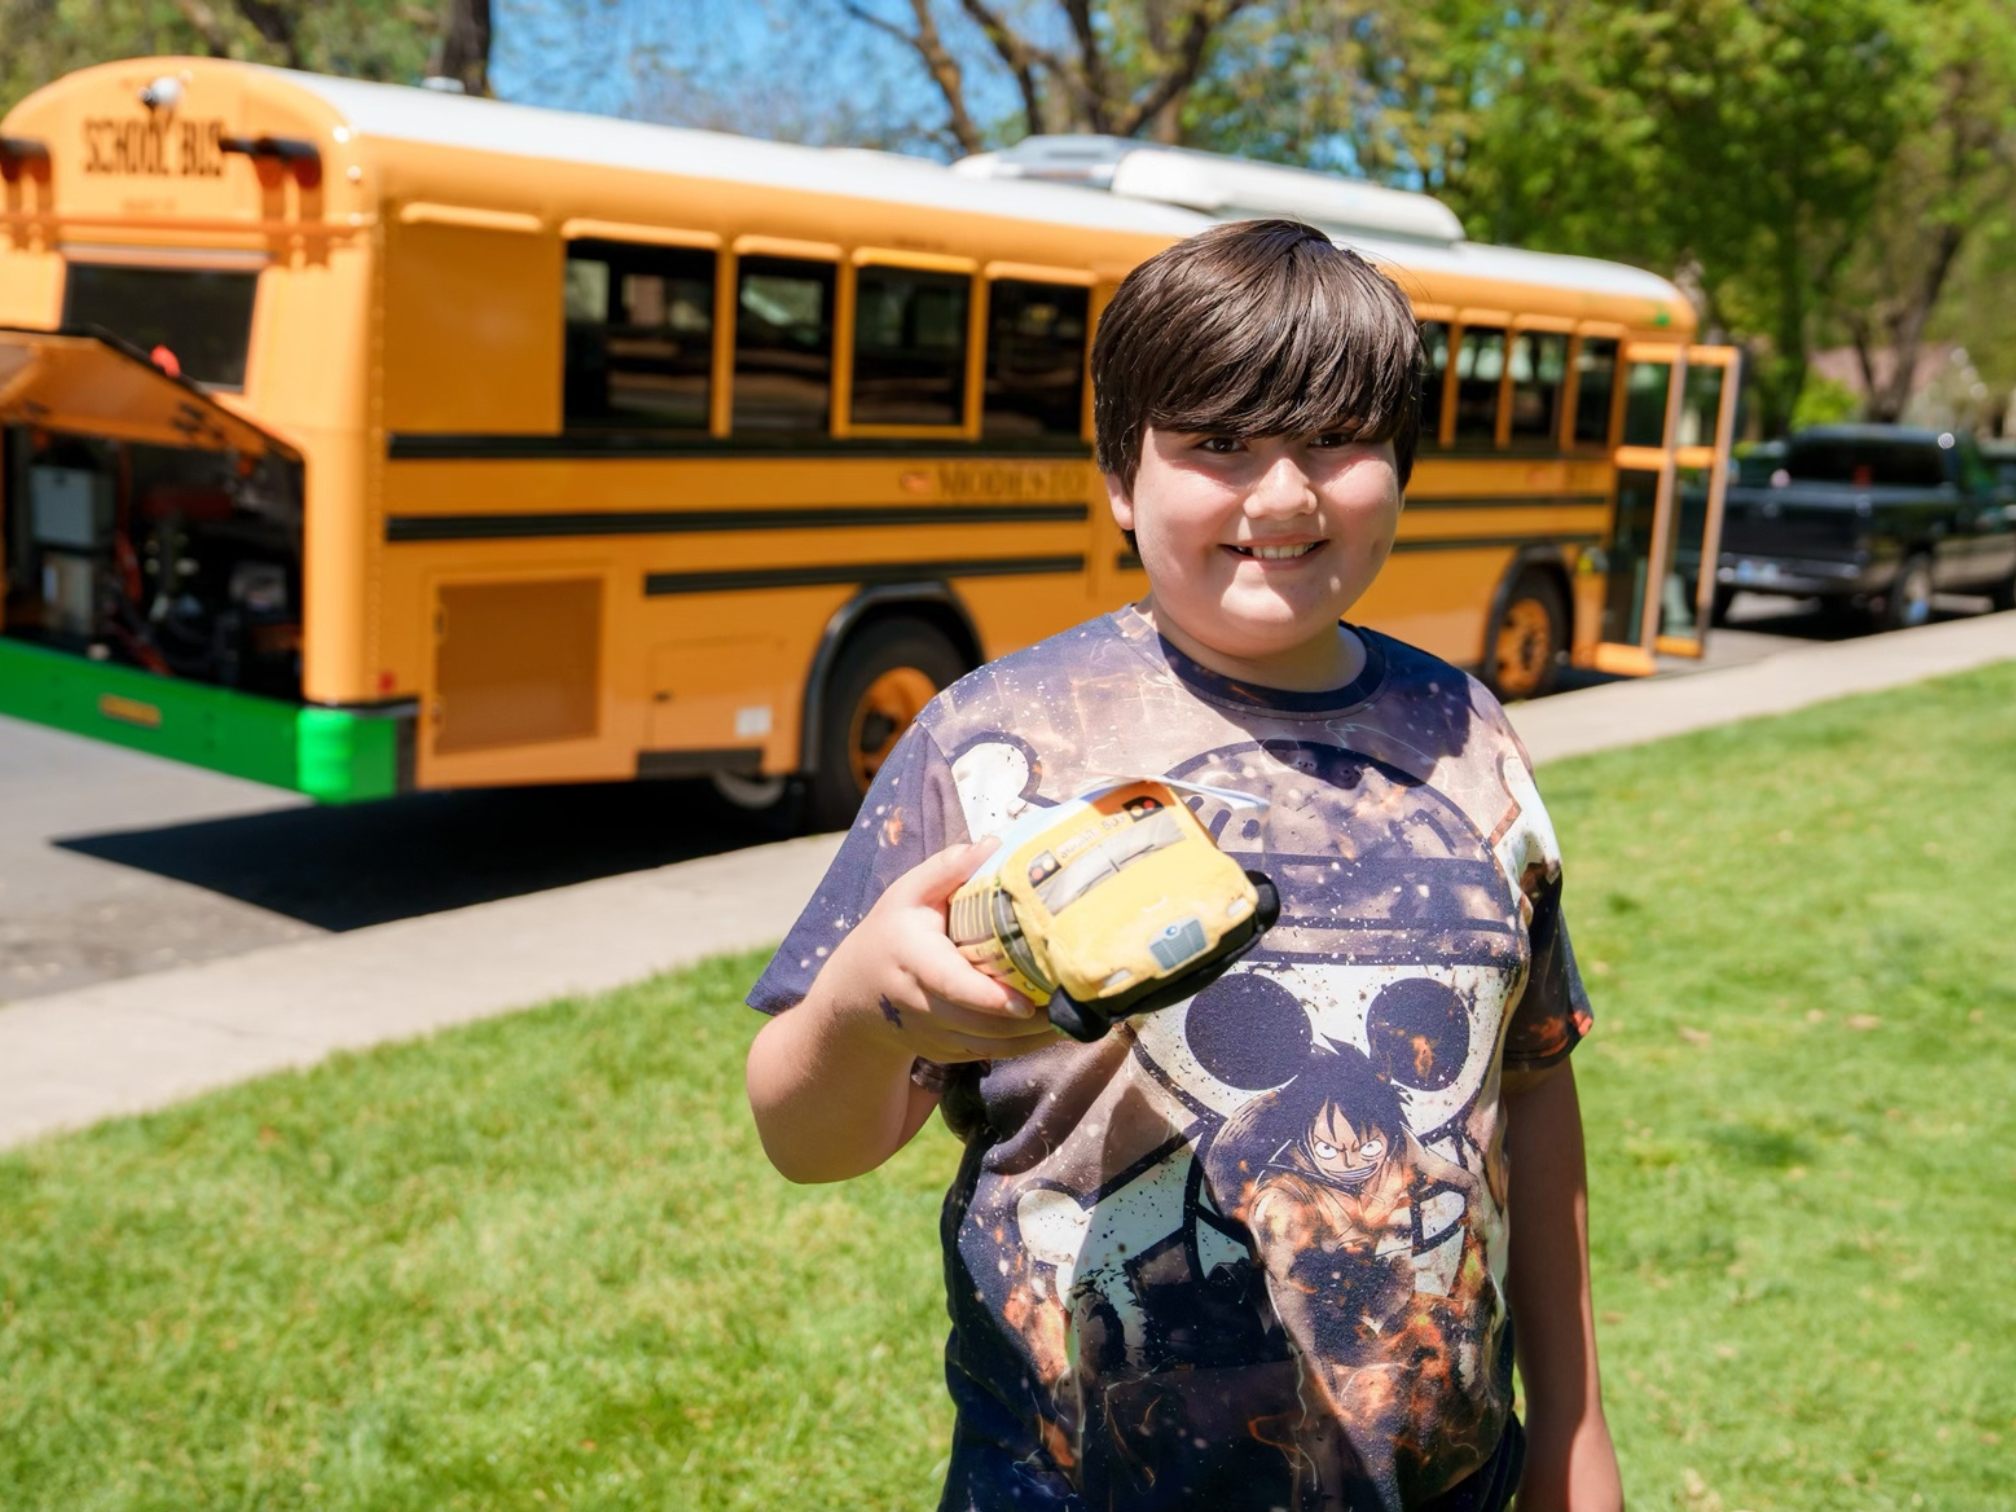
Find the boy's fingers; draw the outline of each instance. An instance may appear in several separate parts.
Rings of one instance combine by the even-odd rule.
[[[977,842],[949,847],[914,867],[903,880],[916,901],[931,907],[942,907],[999,843],[997,838],[989,837]]]
[[[1033,1010],[1027,998],[976,967],[947,942],[942,949],[932,949],[912,968],[918,984],[935,999],[976,1013],[1020,1019],[1029,1017]]]

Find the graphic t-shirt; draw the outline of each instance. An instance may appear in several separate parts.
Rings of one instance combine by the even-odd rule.
[[[1559,853],[1522,749],[1490,694],[1448,663],[1369,631],[1363,675],[1331,694],[1244,687],[1196,665],[1129,607],[982,668],[939,695],[891,753],[825,880],[749,998],[763,1012],[787,1010],[889,882],[944,846],[1000,832],[1019,815],[1118,776],[1164,776],[1268,799],[1263,812],[1200,794],[1188,799],[1230,857],[1276,882],[1282,918],[1234,969],[1185,1003],[1121,1022],[1106,1039],[997,1062],[917,1069],[967,1147],[942,1220],[951,1325],[946,1371],[958,1414],[944,1509],[1410,1509],[1493,1504],[1517,1451],[1512,1433],[1501,1067],[1542,1068],[1568,1054],[1591,1023],[1560,912]]]

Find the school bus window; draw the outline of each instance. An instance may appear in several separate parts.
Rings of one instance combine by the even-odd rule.
[[[1608,444],[1619,344],[1615,339],[1584,337],[1580,342],[1576,360],[1577,392],[1573,437],[1577,444],[1602,446]]]
[[[1462,332],[1456,356],[1457,376],[1455,440],[1459,443],[1493,443],[1496,438],[1499,392],[1504,370],[1506,333],[1502,328],[1466,327]]]
[[[1682,446],[1704,446],[1714,444],[1719,417],[1722,390],[1726,369],[1720,366],[1699,364],[1689,366],[1685,377],[1680,429],[1676,444]]]
[[[828,429],[831,414],[833,314],[835,271],[831,264],[791,259],[752,257],[739,262],[733,398],[733,428],[739,431],[817,432]]]
[[[716,260],[711,252],[586,240],[569,245],[565,273],[565,421],[568,429],[635,428],[705,430],[709,411]]]
[[[1427,321],[1420,325],[1424,364],[1421,395],[1419,432],[1421,448],[1439,447],[1444,390],[1449,359],[1449,325],[1442,321]]]
[[[1659,447],[1665,444],[1665,423],[1672,372],[1671,365],[1664,363],[1632,363],[1627,371],[1623,445]]]
[[[1554,445],[1558,442],[1561,398],[1566,376],[1568,339],[1566,335],[1540,332],[1521,332],[1514,336],[1511,353],[1511,397],[1510,436],[1514,443]]]
[[[220,390],[243,390],[258,275],[254,272],[138,268],[86,263],[68,267],[64,325],[99,328],[158,358],[164,350],[172,360],[164,365],[192,381]]]
[[[1090,291],[1084,287],[1000,279],[990,286],[982,431],[988,436],[1080,435],[1082,427],[1085,355]]]
[[[857,424],[956,427],[963,422],[966,385],[966,359],[971,280],[959,275],[869,266],[857,272],[850,418]]]

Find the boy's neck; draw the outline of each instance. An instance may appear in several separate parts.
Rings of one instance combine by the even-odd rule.
[[[1358,634],[1341,622],[1305,643],[1259,657],[1244,657],[1230,654],[1199,640],[1158,608],[1152,593],[1137,606],[1154,624],[1159,634],[1192,660],[1217,674],[1240,682],[1290,692],[1323,692],[1346,686],[1359,676],[1366,664],[1365,646]]]

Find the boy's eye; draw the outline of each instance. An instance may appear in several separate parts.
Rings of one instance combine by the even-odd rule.
[[[1335,1147],[1320,1139],[1312,1141],[1315,1153],[1321,1158],[1327,1160],[1336,1158],[1339,1152]]]
[[[1327,449],[1346,447],[1354,444],[1355,438],[1346,432],[1334,431],[1319,434],[1310,441],[1313,447]]]
[[[1360,1155],[1366,1160],[1375,1160],[1382,1156],[1385,1150],[1385,1146],[1382,1140],[1374,1139],[1363,1144],[1360,1148]]]
[[[1241,438],[1233,436],[1207,436],[1198,443],[1198,448],[1209,453],[1222,455],[1235,453],[1244,449],[1244,443]]]

